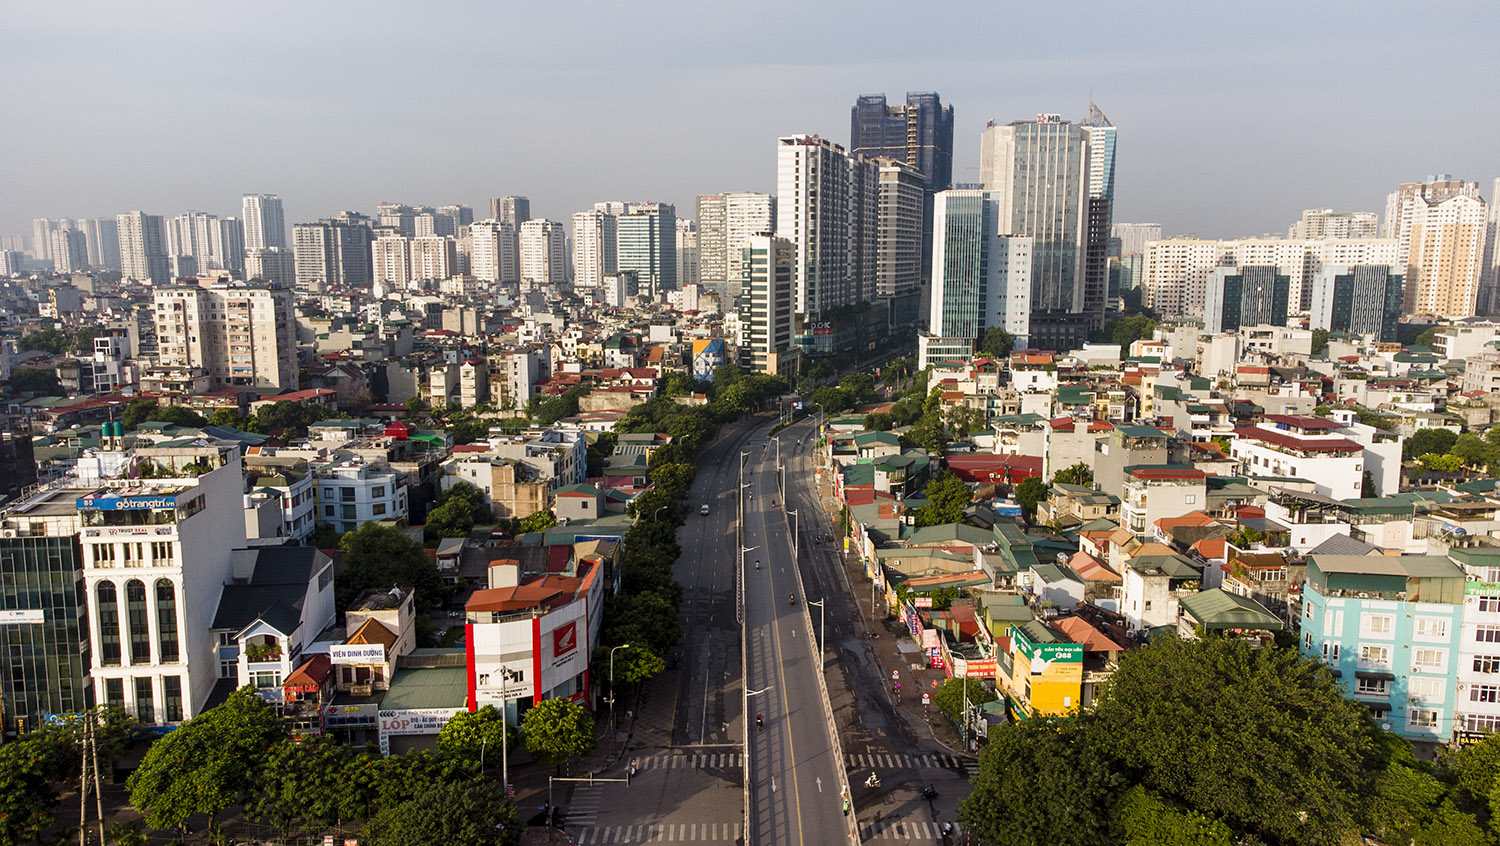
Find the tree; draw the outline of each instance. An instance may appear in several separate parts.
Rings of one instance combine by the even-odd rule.
[[[1412,346],[1425,347],[1430,347],[1434,344],[1437,328],[1433,327],[1426,330],[1419,334],[1414,340]]]
[[[220,427],[241,429],[246,423],[246,419],[239,415],[236,409],[230,408],[219,408],[212,412],[208,418],[207,425]]]
[[[1443,472],[1461,472],[1464,468],[1464,460],[1455,454],[1440,454],[1428,453],[1420,456],[1418,460],[1424,469]]]
[[[1077,485],[1087,487],[1091,487],[1093,483],[1093,472],[1089,465],[1083,462],[1079,462],[1058,472],[1053,477],[1053,482]]]
[[[938,709],[951,720],[956,722],[960,720],[965,697],[964,688],[968,687],[967,699],[971,706],[981,705],[996,700],[996,695],[987,687],[976,679],[970,678],[961,679],[953,678],[941,683],[933,698]]]
[[[540,532],[557,525],[557,520],[551,511],[539,511],[515,521],[515,533],[522,534]]]
[[[12,371],[9,381],[11,390],[18,393],[31,393],[47,396],[56,396],[62,393],[61,383],[54,370],[31,368],[19,368]]]
[[[1378,491],[1372,473],[1368,470],[1364,470],[1361,485],[1361,497],[1366,498],[1374,498],[1378,496]]]
[[[1500,448],[1473,433],[1465,433],[1458,436],[1448,453],[1460,458],[1466,467],[1478,469],[1500,460]]]
[[[515,727],[509,726],[502,713],[492,705],[487,705],[477,711],[457,713],[443,728],[438,737],[438,750],[444,754],[460,756],[477,761],[489,760],[490,754],[499,754],[503,743],[514,749],[518,740]]]
[[[681,634],[677,603],[673,598],[657,592],[647,592],[628,596],[616,596],[608,600],[609,608],[606,612],[605,640],[612,643],[627,643],[646,646],[658,655],[667,653],[680,640]]]
[[[64,355],[78,349],[75,334],[51,328],[32,333],[23,334],[17,343],[19,351],[33,351],[50,353],[54,355]]]
[[[1421,456],[1429,453],[1441,455],[1451,451],[1459,437],[1458,433],[1449,429],[1432,427],[1418,430],[1403,440],[1402,446],[1403,458],[1408,461],[1416,460]],[[1495,431],[1500,431],[1498,426]]]
[[[339,546],[342,535],[332,524],[324,523],[317,523],[309,542],[313,546],[319,549],[333,549]]]
[[[59,735],[46,732],[31,732],[20,739],[0,747],[0,846],[18,846],[23,843],[39,842],[40,835],[54,824],[58,794],[54,784],[67,773],[67,765],[65,755],[69,748]]]
[[[440,575],[421,544],[408,538],[403,532],[385,524],[369,522],[342,537],[338,545],[345,551],[345,566],[335,583],[337,607],[348,608],[359,594],[370,587],[388,589],[396,587],[415,590],[414,605],[419,614],[426,614],[439,605],[445,592]]]
[[[923,491],[923,495],[929,503],[918,509],[916,515],[916,524],[923,527],[960,522],[964,519],[965,511],[972,501],[972,494],[968,486],[952,473],[945,470],[928,482]]]
[[[1189,810],[1182,809],[1137,785],[1127,790],[1113,809],[1110,829],[1114,840],[1125,846],[1233,846],[1236,842],[1230,829],[1221,822]]]
[[[419,843],[440,844],[447,846],[513,846],[519,843],[523,826],[518,816],[515,804],[505,797],[503,788],[498,782],[465,782],[434,787],[415,798],[381,810],[363,829],[363,841],[371,846],[408,846]]]
[[[440,494],[434,507],[428,513],[424,531],[425,540],[431,541],[441,538],[466,538],[475,525],[494,523],[492,511],[483,501],[483,493],[476,487],[466,482],[458,482]]]
[[[1358,829],[1356,820],[1370,785],[1370,766],[1377,757],[1377,732],[1364,706],[1345,698],[1325,667],[1286,648],[1253,648],[1240,639],[1216,638],[1189,641],[1169,636],[1154,638],[1150,646],[1126,653],[1098,699],[1089,733],[1130,782],[1270,843],[1329,844],[1340,842]]]
[[[334,826],[342,818],[346,789],[346,769],[355,756],[352,750],[328,736],[317,736],[279,742],[273,746],[259,766],[254,789],[246,796],[245,809],[247,817],[287,832],[299,827],[310,832]]]
[[[157,829],[179,828],[193,814],[207,814],[211,821],[221,810],[241,802],[253,785],[254,773],[269,749],[282,737],[282,722],[271,707],[248,687],[234,691],[224,703],[200,714],[154,742],[127,783],[131,804],[143,812],[148,825]]]
[[[1015,497],[1021,508],[1028,523],[1034,519],[1037,506],[1048,497],[1048,487],[1040,477],[1032,476],[1025,479],[1016,487]]]
[[[995,327],[987,330],[977,346],[976,351],[992,357],[1002,359],[1008,356],[1014,346],[1014,339],[1007,331],[1000,327]]]
[[[973,792],[959,802],[958,815],[965,828],[983,842],[1019,846],[1104,846],[1108,836],[1109,805],[1112,794],[1122,783],[1096,748],[1094,737],[1079,721],[1035,720],[990,728],[987,745],[980,752],[979,770],[972,780]]]
[[[1143,313],[1118,317],[1108,323],[1098,336],[1099,340],[1120,344],[1122,357],[1127,355],[1130,345],[1136,340],[1152,337],[1157,325],[1155,321]]]
[[[635,684],[648,680],[657,675],[665,669],[665,661],[645,646],[633,644],[618,647],[614,654],[612,670],[614,681],[621,686]],[[594,653],[591,666],[600,668],[600,678],[607,680],[611,670],[610,646],[601,645]]]
[[[414,395],[406,400],[404,404],[408,416],[415,416],[420,414],[427,409],[427,403],[418,395]]]
[[[1314,328],[1312,331],[1311,355],[1314,357],[1321,357],[1327,349],[1329,332],[1325,329],[1319,328]]]
[[[593,731],[593,722],[583,705],[564,699],[547,699],[531,708],[523,718],[523,735],[527,750],[537,760],[557,765],[572,757],[587,753],[595,747],[596,741]]]

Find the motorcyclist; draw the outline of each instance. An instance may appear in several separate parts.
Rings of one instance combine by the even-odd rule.
[[[795,604],[795,595],[793,594],[789,594],[789,604]]]
[[[762,714],[758,713],[756,715],[756,723],[758,728],[763,728],[763,718]]]
[[[755,562],[755,567],[758,571],[759,570],[761,565],[759,560],[757,559]]]

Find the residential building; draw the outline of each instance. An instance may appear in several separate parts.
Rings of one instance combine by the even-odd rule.
[[[931,311],[927,331],[919,336],[919,366],[924,368],[934,361],[969,358],[977,341],[991,328],[1003,328],[1015,337],[1018,348],[1029,346],[1030,299],[1033,289],[1030,274],[1033,267],[1033,239],[1026,237],[1001,235],[997,217],[1000,201],[990,192],[971,190],[948,190],[935,195],[933,222],[935,234],[931,275]]]
[[[1011,623],[1009,631],[1010,652],[1003,661],[1010,667],[1007,695],[1009,707],[1021,718],[1074,716],[1082,707],[1082,688],[1084,673],[1084,646],[1074,642],[1064,633],[1038,620],[1032,620],[1021,624]]]
[[[924,174],[909,164],[889,158],[876,159],[878,173],[876,259],[876,294],[888,298],[916,294],[921,291],[925,260],[931,261],[931,240],[933,236],[932,198],[924,193]]]
[[[697,285],[699,276],[699,258],[698,236],[696,224],[693,220],[678,218],[676,222],[676,255],[677,277],[674,289],[680,291],[690,284]]]
[[[470,240],[470,274],[480,281],[513,284],[519,281],[519,268],[517,251],[517,232],[513,225],[492,218],[471,224],[469,228]]]
[[[699,280],[701,284],[714,286],[722,293],[726,290],[738,294],[740,248],[746,238],[758,234],[773,234],[776,229],[776,199],[773,195],[757,193],[726,193],[698,197],[696,224],[698,229],[699,263]]]
[[[561,222],[544,219],[529,219],[519,225],[519,273],[522,281],[537,286],[561,286],[567,283],[567,274],[565,244],[566,236]]]
[[[793,341],[793,313],[795,301],[794,247],[789,240],[765,235],[747,237],[741,246],[740,309],[742,336],[739,344],[740,366],[755,372],[794,375],[798,372],[799,352]]]
[[[514,230],[519,231],[521,224],[531,219],[529,198],[522,196],[505,196],[490,199],[490,219],[509,224]]]
[[[819,318],[834,309],[870,300],[876,275],[877,170],[875,164],[847,154],[842,147],[818,136],[800,135],[778,138],[777,215],[776,236],[791,244],[796,313],[802,315],[808,328],[820,322]],[[805,344],[820,352],[833,352],[819,347],[814,339]]]
[[[1127,467],[1121,500],[1121,516],[1126,528],[1139,537],[1148,537],[1153,533],[1156,521],[1165,518],[1174,518],[1202,508],[1207,504],[1206,473],[1194,467],[1169,465]]]
[[[243,475],[238,447],[137,448],[129,457],[134,467],[151,470],[151,478],[111,480],[74,500],[83,524],[82,544],[95,703],[123,708],[147,725],[176,725],[202,710],[221,674],[216,642],[208,636],[224,586],[232,581],[232,551],[246,546],[242,510]]]
[[[80,219],[76,222],[85,234],[87,260],[90,266],[105,269],[120,269],[121,262],[119,248],[119,238],[117,220],[112,218],[96,218],[94,219]],[[220,221],[222,226],[233,222],[236,235],[240,233],[238,221]],[[241,242],[239,252],[242,256],[243,251]],[[228,269],[238,269],[237,265]]]
[[[1430,313],[1450,317],[1464,317],[1477,313],[1481,278],[1485,269],[1483,261],[1489,213],[1483,200],[1472,196],[1455,196],[1438,202],[1416,199],[1406,203],[1403,209],[1403,220],[1409,218],[1407,251],[1405,313]]]
[[[1455,691],[1463,646],[1459,640],[1465,617],[1465,572],[1445,556],[1325,555],[1309,555],[1301,602],[1300,649],[1308,657],[1323,661],[1334,670],[1346,696],[1368,706],[1383,728],[1411,739],[1443,741],[1453,736],[1455,725]]]
[[[318,522],[332,525],[340,533],[356,530],[362,524],[373,521],[404,521],[408,515],[408,493],[405,476],[383,463],[352,457],[319,468],[315,474],[317,497]]]
[[[1055,323],[1047,335],[1074,342],[1059,348],[1073,348],[1086,339],[1087,333],[1102,326],[1108,286],[1107,256],[1113,196],[1115,128],[1092,102],[1089,118],[1077,125],[1054,114],[1041,114],[1033,121],[1017,121],[1007,125],[989,124],[981,139],[981,181],[984,188],[998,193],[1000,233],[1028,236],[1034,240],[1033,286],[1031,323]]]
[[[1287,321],[1290,278],[1279,273],[1274,266],[1252,265],[1239,267],[1216,267],[1209,275],[1204,330],[1211,335],[1236,331],[1242,326],[1266,325],[1285,326]]]
[[[450,237],[433,234],[414,237],[410,241],[410,262],[412,281],[445,280],[458,273],[458,260],[455,241]]]
[[[469,484],[480,490],[484,501],[498,520],[524,518],[551,508],[551,499],[548,480],[542,476],[536,467],[516,459],[487,453],[464,452],[455,455],[443,463],[442,485],[445,490],[461,482]]]
[[[244,243],[246,251],[267,248],[287,248],[282,202],[278,195],[262,194],[245,194],[242,199],[242,217],[245,236]]]
[[[1130,632],[1146,632],[1163,627],[1177,628],[1180,618],[1182,597],[1198,592],[1202,584],[1203,567],[1191,558],[1172,552],[1170,548],[1157,542],[1140,545],[1121,565],[1122,582],[1120,608]]]
[[[1376,265],[1329,265],[1322,268],[1313,279],[1310,327],[1331,332],[1370,336],[1381,342],[1398,342],[1397,325],[1403,306],[1403,275],[1393,267]]]
[[[596,209],[573,214],[573,284],[579,288],[597,288],[602,286],[604,277],[617,273],[617,216]]]
[[[296,333],[292,291],[279,286],[255,287],[217,283],[206,288],[197,286],[160,289],[154,294],[155,320],[159,361],[163,367],[202,368],[216,385],[242,385],[286,389],[298,388]]]
[[[1287,237],[1291,240],[1358,239],[1379,238],[1379,218],[1374,212],[1339,212],[1332,209],[1305,209],[1299,220],[1290,226]]]
[[[334,625],[336,617],[332,558],[312,546],[267,546],[250,549],[238,549],[231,551],[230,580],[225,583],[207,634],[216,647],[220,677],[234,680],[235,687],[251,686],[265,699],[283,701],[283,683],[304,660],[303,652],[327,629]]]
[[[283,247],[268,247],[266,248],[246,248],[244,262],[244,275],[247,281],[258,281],[290,288],[296,285],[295,258],[293,250]]]
[[[386,290],[395,289],[404,289],[412,279],[410,259],[410,239],[403,235],[393,233],[381,235],[375,238],[372,245],[372,281],[383,286]]]
[[[1231,443],[1231,456],[1241,463],[1243,475],[1293,477],[1312,483],[1317,493],[1334,499],[1357,498],[1361,493],[1364,469],[1363,446],[1332,430],[1340,429],[1340,423],[1328,419],[1296,415],[1265,415],[1262,424],[1236,429],[1236,437]]]
[[[60,273],[70,273],[84,270],[87,264],[86,237],[82,230],[65,227],[51,232],[51,251],[54,271]]]
[[[171,281],[162,216],[133,211],[118,215],[116,219],[119,253],[123,278],[139,281],[149,281],[155,284],[165,284]]]
[[[656,298],[676,285],[677,276],[676,255],[676,214],[674,205],[663,203],[632,203],[616,222],[616,263],[618,272],[635,272],[638,285],[648,286],[651,298]]]
[[[1456,692],[1454,706],[1454,738],[1460,741],[1477,740],[1490,733],[1500,731],[1500,548],[1474,545],[1450,547],[1448,558],[1460,566],[1466,578],[1458,643]]]
[[[366,217],[351,212],[345,212],[338,216],[309,224],[295,224],[293,228],[293,249],[298,287],[328,284],[357,287],[368,286],[372,281],[372,254],[373,232]]]

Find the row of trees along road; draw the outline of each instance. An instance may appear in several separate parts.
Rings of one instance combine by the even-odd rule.
[[[1441,753],[1435,764],[1417,761],[1407,740],[1379,729],[1366,706],[1345,698],[1327,667],[1282,647],[1251,648],[1246,642],[1214,636],[1192,642],[1168,636],[1125,654],[1090,711],[1073,718],[1029,720],[990,729],[970,796],[960,802],[960,819],[985,843],[1007,846],[1330,846],[1376,842],[1409,846],[1477,846],[1496,843],[1500,819],[1500,737]]]

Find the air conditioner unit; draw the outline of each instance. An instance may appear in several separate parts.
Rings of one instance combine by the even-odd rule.
[[[18,537],[17,529],[0,529],[0,538],[14,538]]]
[[[1408,702],[1413,703],[1418,703],[1421,699],[1417,696],[1413,695],[1408,697]]]
[[[1422,672],[1421,668],[1415,666],[1410,669],[1410,673],[1415,674]]]
[[[1458,683],[1456,687],[1457,691],[1462,691],[1466,689],[1466,683]]]

